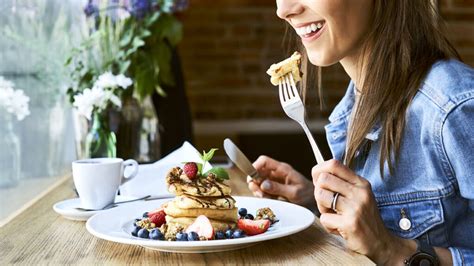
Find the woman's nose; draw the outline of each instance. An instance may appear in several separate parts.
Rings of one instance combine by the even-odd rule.
[[[303,8],[299,0],[278,0],[276,1],[277,5],[277,16],[281,18],[282,19],[288,19],[292,16],[302,12]]]

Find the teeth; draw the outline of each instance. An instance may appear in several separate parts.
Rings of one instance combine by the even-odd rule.
[[[318,31],[317,30],[322,28],[322,23],[318,22],[320,23],[313,23],[309,25],[304,27],[296,28],[296,33],[301,36],[303,36],[312,32]]]

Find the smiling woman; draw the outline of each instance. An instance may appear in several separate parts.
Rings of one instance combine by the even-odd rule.
[[[277,15],[291,26],[300,37],[303,66],[306,60],[319,67],[340,63],[351,78],[346,94],[333,111],[325,128],[333,159],[317,165],[312,169],[313,186],[299,173],[287,164],[262,156],[254,164],[260,176],[266,178],[263,182],[251,181],[248,186],[258,196],[282,196],[295,203],[317,206],[321,214],[320,221],[329,232],[343,236],[349,249],[369,256],[378,264],[441,265],[472,263],[474,259],[473,231],[474,221],[473,153],[474,69],[462,63],[456,51],[445,36],[441,19],[431,1],[392,0],[322,0],[277,0]]]

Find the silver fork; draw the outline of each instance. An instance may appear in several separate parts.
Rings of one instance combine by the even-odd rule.
[[[305,117],[305,109],[302,101],[300,97],[293,78],[291,74],[287,74],[280,80],[279,85],[279,95],[281,104],[287,116],[299,123],[303,129],[306,134],[311,146],[318,165],[325,161],[309,129],[306,124]]]

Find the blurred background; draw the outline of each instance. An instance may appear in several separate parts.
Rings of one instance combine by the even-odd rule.
[[[168,23],[171,30],[163,31],[162,22],[148,13],[139,13],[154,7],[144,0],[109,1],[115,5],[128,7],[129,13],[118,12],[111,15],[113,23],[122,16],[135,18],[139,26],[146,21],[151,21],[146,31],[138,31],[140,38],[126,40],[126,36],[116,42],[108,43],[112,47],[117,47],[115,60],[121,63],[77,69],[78,49],[91,50],[83,41],[100,31],[98,0],[0,0],[0,77],[14,84],[15,89],[22,90],[29,99],[29,114],[20,121],[14,117],[1,120],[0,129],[0,220],[13,211],[16,205],[7,206],[6,201],[14,198],[22,204],[38,195],[70,172],[70,161],[83,157],[84,137],[91,129],[92,122],[78,117],[71,105],[73,96],[92,86],[92,81],[105,70],[127,75],[133,80],[132,89],[125,90],[122,96],[122,109],[107,111],[110,129],[117,135],[116,156],[136,159],[143,163],[152,163],[177,148],[187,139],[199,150],[219,148],[216,162],[226,163],[222,146],[223,138],[232,138],[253,161],[262,153],[288,162],[308,177],[314,160],[310,147],[299,125],[287,118],[280,106],[277,88],[270,84],[266,71],[270,65],[290,56],[284,45],[285,25],[276,15],[275,0],[226,0],[158,1],[161,8],[169,2],[175,2]],[[307,100],[307,108],[309,125],[326,158],[330,158],[324,133],[324,126],[331,111],[345,92],[349,79],[340,66],[336,65],[322,69],[323,107],[315,89],[311,90]],[[449,37],[465,62],[474,67],[474,0],[440,0],[438,4],[441,13],[447,24]],[[144,53],[152,48],[152,56],[166,54],[167,62],[153,62],[144,57],[129,58],[119,53],[120,47]],[[144,89],[143,97],[135,97],[142,87],[147,76],[139,71],[151,66],[161,71],[156,76],[156,88]],[[148,32],[173,39],[162,46],[161,40],[155,40],[162,49],[154,50]],[[73,58],[72,62],[66,63],[67,58]],[[77,75],[82,75],[79,83]],[[172,82],[166,82],[171,77]]]

